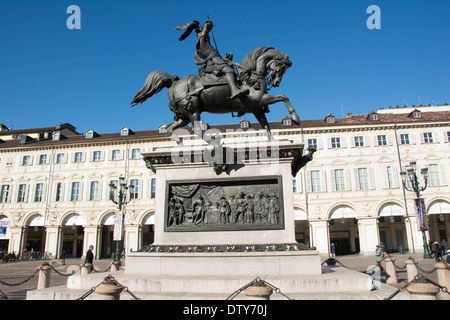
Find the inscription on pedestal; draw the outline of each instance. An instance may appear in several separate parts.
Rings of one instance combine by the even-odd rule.
[[[284,229],[284,209],[282,189],[282,176],[271,176],[267,177],[255,177],[244,179],[216,179],[189,181],[166,181],[166,199],[165,222],[164,231],[169,232],[216,231],[273,230]]]

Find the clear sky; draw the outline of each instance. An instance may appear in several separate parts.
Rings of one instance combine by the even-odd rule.
[[[273,89],[269,92],[288,96],[301,119],[323,119],[329,112],[339,117],[348,113],[367,114],[381,107],[426,104],[443,104],[450,101],[450,26],[448,18],[450,1],[446,0],[304,0],[243,0],[237,1],[157,0],[0,0],[0,122],[15,129],[54,126],[60,123],[72,123],[80,133],[92,128],[99,133],[117,132],[124,126],[137,130],[155,129],[162,123],[170,124],[174,117],[168,106],[167,89],[138,106],[130,108],[129,103],[151,71],[159,70],[182,77],[199,72],[193,61],[196,39],[194,35],[181,42],[177,40],[181,33],[173,29],[194,19],[204,24],[208,14],[215,25],[214,34],[220,54],[233,53],[235,62],[240,62],[249,51],[262,46],[272,46],[289,55],[294,64],[287,72],[279,88]],[[70,5],[77,5],[81,10],[81,29],[68,30],[66,22],[71,15],[65,12]],[[381,11],[381,29],[368,29],[366,22],[371,15],[366,12],[369,5],[377,5]],[[203,119],[211,124],[236,123],[240,120],[228,114],[216,115],[203,114]],[[269,121],[279,121],[288,114],[284,104],[278,103],[270,107]],[[255,122],[253,115],[245,115],[251,122]]]

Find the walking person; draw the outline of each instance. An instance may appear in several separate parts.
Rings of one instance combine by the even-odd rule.
[[[444,237],[441,242],[442,256],[446,255],[447,254],[448,246],[446,241]]]
[[[89,263],[91,265],[90,267],[90,271],[92,271],[93,267],[93,263],[94,255],[92,251],[94,248],[94,246],[92,245],[90,245],[88,251],[86,252],[85,263]]]
[[[439,262],[441,258],[441,250],[438,241],[435,241],[432,245],[432,251],[431,249],[432,254],[437,262]]]
[[[375,254],[375,259],[377,263],[377,265],[380,269],[380,272],[384,270],[381,264],[384,258],[384,246],[381,244],[376,246],[377,248]]]
[[[331,257],[335,257],[336,247],[334,243],[331,243]]]

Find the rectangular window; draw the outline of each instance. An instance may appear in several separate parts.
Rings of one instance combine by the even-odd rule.
[[[368,175],[368,171],[367,168],[358,168],[357,173],[358,171],[358,179],[359,189],[361,190],[365,190],[369,189]]]
[[[132,179],[131,181],[130,179],[130,184],[131,188],[130,189],[130,199],[138,199],[139,191],[139,180],[137,179]]]
[[[99,185],[99,181],[93,181],[91,182],[90,191],[90,200],[100,200],[100,194]]]
[[[446,138],[447,136],[447,142],[450,142],[450,131],[448,131],[447,134]]]
[[[6,166],[13,166],[13,163],[14,157],[8,157],[6,161]]]
[[[137,149],[132,149],[132,154],[131,158],[134,159],[139,159],[141,158],[140,149],[136,148]]]
[[[311,187],[311,191],[314,192],[320,192],[321,190],[321,184],[320,175],[320,171],[316,170],[312,170],[314,171],[310,171]]]
[[[387,185],[388,188],[394,188],[393,179],[394,179],[393,174],[393,168],[391,166],[387,166],[386,169]]]
[[[433,143],[433,137],[432,133],[428,132],[427,133],[423,133],[423,139],[424,143]]]
[[[102,161],[102,156],[101,151],[94,151],[93,156],[93,161]]]
[[[26,202],[27,189],[27,185],[25,184],[20,184],[19,186],[18,193],[17,202]]]
[[[76,152],[74,156],[74,161],[75,163],[79,163],[83,162],[83,153],[81,152]]]
[[[23,156],[22,164],[23,166],[27,166],[32,164],[31,160],[31,156],[27,155],[25,156]]]
[[[156,192],[156,180],[157,179],[153,178],[151,180],[151,198],[155,198]]]
[[[39,157],[39,161],[38,164],[41,165],[47,164],[47,155],[43,154],[45,155],[40,155]]]
[[[336,191],[344,191],[345,189],[345,185],[344,170],[342,169],[335,169],[334,172],[335,183],[335,187]]]
[[[318,149],[317,139],[308,139],[308,148],[313,148]]]
[[[112,151],[112,155],[111,159],[114,160],[121,160],[121,154],[120,150],[114,150]]]
[[[61,164],[61,163],[65,163],[65,155],[64,153],[60,153],[56,155],[56,163]]]
[[[439,168],[438,164],[430,164],[428,167],[429,177],[429,181],[431,186],[437,186],[441,185],[441,182]]]
[[[337,138],[331,138],[331,147],[334,148],[341,148],[341,141],[339,137]]]
[[[5,203],[9,201],[9,199],[10,185],[2,185],[0,193],[0,203]]]
[[[382,146],[387,145],[387,142],[386,135],[379,135],[377,136],[378,146]]]
[[[79,201],[80,199],[80,182],[74,182],[72,183],[71,194],[71,201]]]
[[[354,143],[355,147],[364,147],[364,138],[361,136],[357,136],[355,137],[354,138]]]
[[[400,142],[403,146],[404,145],[410,144],[410,141],[409,134],[401,134],[400,137]]]
[[[39,202],[43,201],[43,197],[44,187],[43,183],[39,183],[35,185],[37,186],[36,187],[34,200],[35,202]]]
[[[61,182],[57,182],[59,183],[56,183],[56,192],[55,201],[60,202],[58,201],[63,201],[63,184]]]

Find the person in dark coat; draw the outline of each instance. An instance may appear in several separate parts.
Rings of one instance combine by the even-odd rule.
[[[437,263],[438,261],[439,263],[441,256],[441,250],[438,241],[435,241],[432,245],[432,249],[431,251]]]
[[[94,246],[92,245],[90,245],[88,251],[86,252],[85,263],[87,263],[91,264],[91,271],[93,267],[92,268],[93,263],[94,255],[92,251],[94,248]]]

